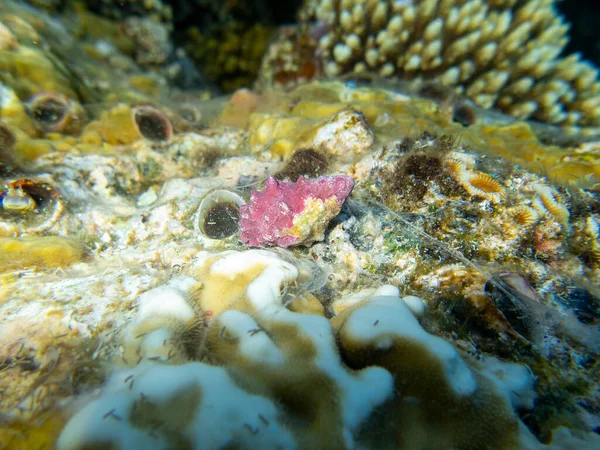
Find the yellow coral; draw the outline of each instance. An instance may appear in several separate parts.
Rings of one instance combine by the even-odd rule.
[[[53,268],[66,267],[79,261],[84,257],[85,253],[84,247],[79,243],[71,239],[59,237],[23,237],[21,238],[0,238],[0,271],[30,268]]]

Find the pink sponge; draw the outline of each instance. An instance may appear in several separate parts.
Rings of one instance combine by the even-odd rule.
[[[250,246],[272,245],[287,247],[294,245],[309,245],[316,241],[324,239],[324,232],[330,220],[338,214],[344,202],[352,190],[355,181],[349,176],[340,175],[322,177],[310,180],[300,176],[297,182],[290,183],[277,180],[270,176],[263,191],[251,191],[251,198],[249,203],[241,207],[239,223],[242,241]]]

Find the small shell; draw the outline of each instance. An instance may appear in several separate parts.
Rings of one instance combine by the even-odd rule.
[[[131,112],[134,125],[139,134],[150,141],[169,141],[173,135],[173,129],[170,120],[159,110],[151,106],[144,105],[132,108]]]
[[[514,221],[521,226],[528,227],[535,223],[538,220],[539,216],[536,210],[528,206],[521,205],[517,207],[509,209],[509,212]]]
[[[209,193],[202,201],[197,212],[195,227],[203,236],[212,239],[225,239],[235,234],[239,230],[238,221],[240,216],[239,207],[245,204],[244,199],[234,192],[222,189],[218,189]]]
[[[567,224],[570,216],[569,210],[562,204],[558,193],[552,188],[546,185],[536,185],[535,190],[539,197],[545,209],[562,224]]]
[[[180,116],[191,125],[200,125],[202,118],[202,114],[200,110],[197,106],[190,104],[182,104],[177,110]]]

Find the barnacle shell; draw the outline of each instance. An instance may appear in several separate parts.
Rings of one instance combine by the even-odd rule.
[[[151,141],[166,141],[170,140],[173,134],[173,130],[170,120],[159,110],[151,106],[144,105],[132,108],[132,115],[133,123],[140,136],[142,136]]]
[[[31,211],[36,208],[37,204],[31,195],[20,187],[9,187],[2,195],[0,204],[4,210],[19,211]]]
[[[239,230],[238,221],[240,216],[239,207],[245,204],[244,199],[234,192],[222,189],[211,191],[202,201],[196,214],[195,228],[204,236],[211,239],[224,239],[231,236]]]
[[[48,93],[39,93],[30,98],[27,104],[27,108],[31,117],[39,123],[46,132],[59,132],[63,134],[79,134],[85,119],[85,112],[82,106],[74,100],[68,98],[62,94]]]
[[[177,110],[181,118],[191,124],[196,125],[200,124],[202,117],[202,113],[200,109],[196,106],[191,104],[182,104]]]
[[[7,230],[17,230],[21,234],[39,233],[45,231],[54,225],[60,217],[64,209],[64,203],[59,194],[48,184],[26,179],[21,179],[7,182],[4,189],[0,195],[0,228]]]

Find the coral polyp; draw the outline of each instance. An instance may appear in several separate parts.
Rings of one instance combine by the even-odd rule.
[[[534,187],[535,191],[538,195],[544,208],[561,223],[568,223],[570,215],[570,213],[566,206],[562,202],[557,192],[550,186],[540,184]]]
[[[482,173],[474,173],[467,175],[463,180],[463,187],[472,195],[491,199],[498,202],[501,199],[503,191],[502,185],[490,175]]]
[[[502,199],[504,190],[501,184],[493,177],[485,173],[475,171],[469,168],[465,162],[459,160],[451,159],[446,162],[446,165],[451,172],[456,181],[472,196],[490,200],[494,202],[498,202]]]
[[[538,219],[539,215],[536,210],[528,206],[521,205],[510,210],[511,217],[513,218],[516,223],[525,227],[528,227],[534,224]]]

